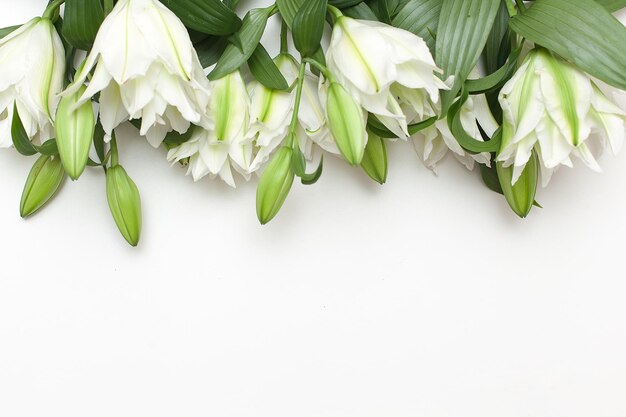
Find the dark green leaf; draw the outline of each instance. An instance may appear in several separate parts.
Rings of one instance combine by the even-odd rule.
[[[200,32],[212,35],[226,36],[238,31],[241,25],[241,21],[236,13],[219,0],[161,0],[162,3],[176,14],[187,27]]]
[[[19,153],[26,156],[30,156],[37,153],[37,149],[32,143],[27,134],[25,130],[19,115],[16,104],[14,104],[14,109],[12,122],[11,129],[11,133],[12,139],[14,146]]]
[[[404,29],[421,37],[427,44],[432,52],[435,50],[435,40],[432,34],[437,32],[443,0],[410,0],[402,6],[397,14],[392,21],[393,26]]]
[[[491,190],[499,194],[503,194],[502,187],[501,187],[496,168],[495,163],[497,162],[493,161],[491,167],[481,164],[479,164],[482,179],[486,186]]]
[[[105,159],[104,139],[105,133],[101,124],[98,122],[95,128],[93,142],[96,153],[102,163]]]
[[[336,7],[340,9],[344,9],[348,8],[353,7],[363,2],[363,0],[330,0],[327,2],[331,5]]]
[[[1,39],[8,35],[20,27],[19,25],[15,25],[17,26],[13,26],[2,28],[0,30],[0,39]]]
[[[274,6],[262,9],[253,9],[248,12],[244,19],[240,30],[238,34],[242,42],[243,51],[231,44],[227,46],[223,54],[218,61],[216,66],[213,71],[209,74],[209,79],[214,80],[221,78],[237,70],[248,60],[255,50],[263,34],[268,18],[274,10]]]
[[[491,74],[501,67],[505,62],[510,53],[511,47],[511,39],[509,27],[509,17],[507,8],[504,1],[502,1],[494,22],[494,24],[487,40],[483,53],[486,73]]]
[[[169,148],[177,146],[182,144],[190,140],[193,134],[196,127],[192,125],[185,134],[181,134],[175,131],[169,132],[166,136],[163,143]]]
[[[295,17],[298,12],[303,6],[307,0],[277,0],[276,3],[279,10],[281,16],[290,29],[292,28],[292,24]]]
[[[327,4],[329,0],[309,0],[297,13],[292,23],[292,32],[294,44],[296,48],[304,58],[313,54],[319,49],[324,29]]]
[[[85,50],[90,50],[93,45],[97,33],[104,18],[104,12],[100,0],[66,0],[65,7],[63,27],[63,36],[68,43],[78,49]]]
[[[210,67],[216,63],[222,55],[228,44],[227,40],[223,37],[209,36],[209,37],[194,45],[199,59],[202,66],[204,68]]]
[[[540,0],[526,11],[511,19],[511,28],[520,35],[533,42],[555,52],[591,75],[617,88],[626,89],[626,28],[603,7],[593,0]]]
[[[463,105],[467,100],[468,96],[467,90],[464,90],[461,95],[460,99],[451,106],[447,115],[448,125],[453,135],[461,146],[468,152],[475,154],[485,152],[497,152],[500,148],[502,137],[502,132],[501,128],[496,131],[491,139],[491,140],[483,142],[476,139],[469,135],[465,130],[461,121],[461,109]]]
[[[379,19],[377,17],[371,9],[365,2],[361,2],[361,3],[343,10],[344,15],[356,19],[376,21]]]
[[[436,60],[438,64],[444,71],[444,79],[450,76],[455,76],[454,84],[451,90],[442,93],[442,109],[445,114],[470,73],[477,63],[486,43],[499,8],[500,0],[443,0],[436,40]]]
[[[373,133],[378,136],[386,139],[397,138],[397,135],[392,132],[382,123],[374,116],[370,114],[368,120],[367,124],[367,128]],[[432,125],[437,121],[437,117],[432,117],[425,120],[414,124],[408,125],[408,131],[411,136],[426,128]]]
[[[284,77],[276,65],[263,46],[259,44],[248,61],[248,65],[252,74],[255,78],[255,79],[268,88],[276,90],[285,90],[290,87]]]
[[[56,139],[50,139],[44,143],[40,146],[38,148],[39,153],[50,156],[56,155],[59,153],[58,150]]]
[[[467,80],[464,87],[468,90],[469,94],[481,94],[493,91],[499,89],[512,77],[516,70],[517,60],[521,51],[521,47],[512,52],[507,62],[495,72],[485,77],[474,80]]]
[[[321,176],[323,172],[323,165],[324,159],[323,154],[320,160],[320,162],[316,170],[312,173],[301,176],[301,183],[305,185],[312,185],[314,184],[318,181]]]

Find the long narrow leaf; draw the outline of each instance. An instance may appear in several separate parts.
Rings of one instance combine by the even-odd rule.
[[[78,49],[85,50],[91,49],[97,33],[104,19],[104,12],[100,0],[66,0],[63,25],[63,36],[68,43]]]
[[[234,11],[232,10],[220,0],[161,0],[162,3],[176,14],[186,26],[197,31],[212,35],[227,36],[237,31],[241,25],[241,21]]]

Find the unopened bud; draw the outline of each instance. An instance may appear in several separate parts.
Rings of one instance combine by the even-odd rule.
[[[261,224],[265,224],[272,220],[277,214],[281,208],[293,184],[295,174],[292,168],[292,149],[288,147],[281,147],[276,153],[261,176],[257,190],[257,216]]]
[[[112,214],[116,224],[121,233],[128,243],[133,246],[137,246],[140,236],[142,223],[141,202],[139,192],[135,184],[121,165],[116,165],[107,170],[106,181],[107,200]]]
[[[41,208],[56,194],[65,178],[65,173],[60,158],[56,156],[42,155],[35,163],[30,172],[25,185],[22,196],[20,206],[20,213],[23,218],[27,217],[35,213]]]
[[[356,101],[341,84],[332,81],[328,87],[326,109],[329,128],[341,153],[348,163],[352,165],[357,165],[361,163],[366,145],[366,136],[364,111]]]
[[[514,166],[504,167],[502,162],[497,162],[497,170],[498,176],[503,193],[508,203],[514,212],[523,219],[528,215],[534,204],[538,179],[538,159],[536,153],[533,153],[520,176],[513,186],[512,183]]]

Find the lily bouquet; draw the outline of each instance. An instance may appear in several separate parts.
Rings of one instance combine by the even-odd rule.
[[[26,181],[20,207],[22,217],[32,216],[56,195],[67,177],[77,181],[88,167],[101,169],[106,177],[106,191],[111,213],[123,237],[134,247],[141,235],[141,202],[138,188],[121,164],[116,135],[116,128],[129,122],[174,165],[183,165],[194,180],[218,177],[230,185],[259,176],[256,202],[258,219],[263,225],[277,216],[297,177],[305,185],[314,184],[322,175],[324,154],[336,155],[383,185],[387,176],[387,146],[394,141],[412,141],[419,159],[431,170],[449,152],[471,171],[477,166],[486,186],[502,195],[516,214],[525,218],[533,207],[539,178],[545,186],[559,165],[572,166],[576,158],[594,170],[600,170],[597,158],[606,147],[617,154],[625,137],[626,113],[615,104],[607,88],[626,89],[626,29],[611,13],[626,6],[626,0],[299,0],[279,0],[267,7],[241,11],[236,0],[51,0],[42,15],[22,25],[0,29],[0,147],[11,147],[24,156],[38,156]],[[272,58],[260,42],[269,19],[281,22],[280,53]]]

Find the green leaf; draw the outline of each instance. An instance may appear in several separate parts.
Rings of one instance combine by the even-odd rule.
[[[476,65],[485,46],[499,8],[499,0],[443,0],[436,42],[436,62],[444,71],[444,79],[453,75],[455,79],[452,89],[442,93],[442,114],[446,113],[460,89],[472,70]]]
[[[309,0],[305,4],[295,16],[292,25],[292,34],[295,47],[303,57],[308,57],[318,50],[320,46],[325,24],[326,9],[328,4],[328,0]]]
[[[216,64],[219,59],[228,45],[226,38],[214,36],[209,36],[209,37],[195,44],[194,44],[198,57],[203,68],[206,68]]]
[[[511,51],[511,37],[509,27],[509,17],[507,8],[504,1],[502,1],[494,22],[492,29],[488,37],[483,54],[486,73],[491,74],[501,67],[505,62]]]
[[[37,153],[37,149],[32,143],[27,134],[25,130],[19,115],[16,104],[14,104],[14,109],[12,122],[11,129],[11,133],[13,144],[17,151],[21,154],[27,156],[31,156]]]
[[[24,218],[32,215],[40,209],[56,195],[66,177],[60,158],[58,156],[42,155],[35,163],[32,168],[27,179],[22,195],[20,205],[20,215]]]
[[[614,12],[626,7],[626,0],[597,0],[595,1],[605,7],[608,11]]]
[[[496,131],[491,139],[487,141],[480,141],[474,138],[467,133],[464,128],[461,121],[461,109],[463,105],[467,100],[468,96],[467,90],[464,90],[461,95],[460,99],[458,100],[450,107],[447,118],[449,127],[453,135],[461,146],[468,152],[474,154],[485,152],[495,152],[499,151],[502,139],[502,130],[501,128]]]
[[[370,132],[363,159],[361,162],[361,166],[365,173],[373,180],[382,185],[386,182],[388,171],[388,162],[387,157],[386,144],[384,140],[378,136]]]
[[[275,63],[261,44],[259,44],[248,61],[248,65],[252,74],[255,78],[255,79],[268,88],[275,90],[286,90],[290,87]]]
[[[178,133],[174,130],[168,133],[165,138],[163,143],[170,149],[179,145],[185,143],[190,140],[194,132],[197,127],[193,125],[187,130],[187,132],[183,134]]]
[[[626,90],[626,28],[602,6],[593,0],[542,0],[536,2],[527,11],[512,18],[510,26],[518,34],[535,43],[553,51],[591,75],[615,87]]]
[[[200,32],[212,35],[227,36],[237,31],[241,26],[241,21],[236,13],[219,0],[161,0],[162,3],[176,14],[187,27]]]
[[[223,77],[237,70],[251,57],[259,43],[265,29],[268,18],[274,12],[274,6],[262,9],[253,9],[248,12],[244,19],[238,35],[241,39],[243,50],[232,44],[228,45],[223,54],[218,61],[215,68],[209,75],[209,80],[215,80]]]
[[[356,19],[369,20],[374,21],[378,21],[377,17],[372,10],[366,3],[363,2],[356,5],[342,10],[343,14],[349,17]]]
[[[363,0],[328,0],[328,4],[329,4],[340,9],[344,9],[354,7],[363,2]]]
[[[290,29],[292,29],[293,20],[298,12],[305,4],[307,0],[277,0],[276,4],[279,10],[281,16]]]
[[[56,139],[50,139],[45,142],[40,146],[38,148],[39,153],[43,155],[52,156],[59,154],[58,148],[57,141]]]
[[[370,131],[376,135],[382,138],[388,139],[397,138],[396,134],[392,132],[374,116],[370,113],[368,120],[368,124],[367,126]],[[432,117],[423,121],[408,125],[408,129],[409,135],[413,135],[426,128],[431,126],[437,121],[438,117]]]
[[[314,172],[300,176],[301,180],[302,185],[312,185],[316,183],[322,175],[323,171],[324,160],[324,156],[322,154],[320,161],[320,162],[317,168]]]
[[[435,51],[435,40],[432,34],[437,33],[443,0],[408,0],[400,9],[391,22],[393,26],[409,31],[424,39],[431,51]]]
[[[323,169],[323,154],[317,169],[313,173],[306,173],[306,159],[299,146],[294,146],[292,149],[292,169],[295,175],[301,178],[302,184],[307,185],[312,185],[316,183],[322,175]]]
[[[104,162],[105,158],[105,152],[104,139],[105,133],[102,126],[100,122],[98,121],[95,128],[93,139],[94,148],[98,157],[100,162]]]
[[[521,52],[521,47],[519,47],[511,53],[507,62],[496,71],[482,78],[473,80],[467,80],[464,87],[468,90],[469,94],[484,94],[501,88],[514,74],[517,68],[517,59]]]
[[[97,32],[104,19],[104,12],[100,0],[66,0],[65,7],[63,27],[63,36],[67,42],[78,49],[85,50],[90,50],[93,45]]]
[[[15,26],[13,26],[2,28],[0,30],[0,39],[1,39],[8,35],[19,28],[21,27],[18,25]]]

